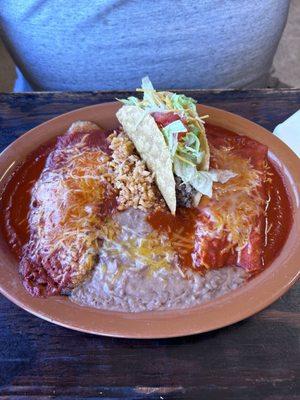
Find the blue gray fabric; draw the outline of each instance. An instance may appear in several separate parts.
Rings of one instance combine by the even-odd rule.
[[[17,93],[22,92],[29,92],[33,91],[32,87],[30,85],[24,77],[20,70],[16,66],[16,80],[14,86],[13,91]]]
[[[265,85],[275,52],[287,18],[289,0],[112,0],[92,0],[88,1],[68,0],[0,0],[0,15],[1,35],[15,61],[30,85],[35,90],[89,90],[132,89],[139,86],[141,77],[148,74],[157,88],[234,88],[257,87]]]

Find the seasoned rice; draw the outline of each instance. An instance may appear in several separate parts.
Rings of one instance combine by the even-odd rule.
[[[111,173],[111,183],[118,192],[117,202],[118,200],[118,210],[122,211],[131,207],[145,211],[161,209],[165,207],[164,202],[156,187],[154,180],[154,176],[147,168],[145,162],[141,160],[139,156],[136,152],[133,143],[123,131],[114,131],[108,138],[112,152],[112,158],[108,165],[109,170]]]

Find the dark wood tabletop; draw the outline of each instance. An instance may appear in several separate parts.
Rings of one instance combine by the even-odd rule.
[[[232,326],[209,333],[175,339],[161,340],[131,340],[100,337],[73,331],[48,323],[22,310],[0,295],[0,399],[101,399],[184,399],[293,400],[300,399],[300,373],[299,342],[300,310],[299,305],[300,285],[298,284],[274,304],[258,314]],[[27,130],[59,114],[84,106],[113,100],[114,98],[128,96],[127,92],[84,92],[80,93],[54,93],[0,94],[0,149],[4,148]],[[300,108],[300,90],[279,90],[226,91],[214,90],[186,91],[200,102],[240,114],[272,131],[277,124],[283,121]]]

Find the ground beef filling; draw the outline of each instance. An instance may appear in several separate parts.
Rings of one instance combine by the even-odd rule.
[[[180,207],[184,207],[189,208],[193,207],[193,199],[197,192],[189,183],[184,183],[180,177],[175,176],[175,181],[176,185],[175,190],[176,188],[176,195],[177,205]]]

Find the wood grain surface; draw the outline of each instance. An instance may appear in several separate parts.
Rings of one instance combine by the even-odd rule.
[[[299,283],[278,301],[257,315],[234,325],[210,333],[175,339],[161,340],[130,340],[99,337],[71,331],[51,324],[26,313],[0,295],[0,399],[117,399],[184,399],[293,400],[300,399],[300,354],[299,338],[300,316],[299,302],[300,288]],[[54,93],[0,94],[0,148],[2,149],[27,130],[59,114],[84,106],[113,100],[116,97],[126,97],[128,92],[84,92],[80,93]],[[270,130],[300,108],[300,90],[284,90],[280,91],[268,90],[238,91],[203,90],[186,92],[200,102],[232,111],[260,124]]]

